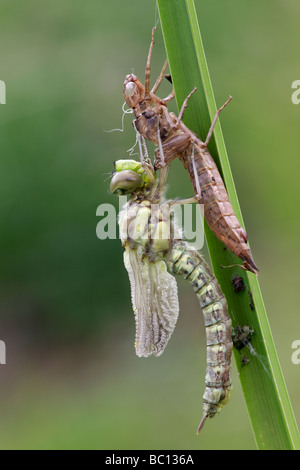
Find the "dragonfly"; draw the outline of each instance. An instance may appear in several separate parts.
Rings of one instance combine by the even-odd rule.
[[[119,217],[120,236],[124,250],[124,263],[128,273],[131,287],[131,296],[136,326],[135,349],[138,357],[159,356],[163,353],[176,325],[179,312],[178,290],[176,280],[173,274],[180,275],[190,283],[199,301],[203,314],[206,331],[207,365],[205,381],[206,386],[203,398],[203,415],[197,431],[199,433],[208,417],[212,418],[223,408],[230,398],[232,391],[232,384],[230,375],[232,348],[232,324],[228,312],[227,302],[215,277],[199,252],[181,237],[170,214],[173,204],[188,204],[191,200],[179,200],[165,201],[166,175],[160,170],[159,179],[151,161],[145,159],[140,162],[128,159],[115,161],[115,168],[110,185],[110,192],[117,195],[129,195],[129,199],[120,212]]]
[[[165,168],[176,158],[180,159],[187,170],[192,183],[196,201],[204,205],[204,214],[209,227],[228,249],[243,261],[243,268],[256,274],[258,269],[253,259],[251,251],[247,243],[247,234],[235,215],[222,179],[215,163],[207,147],[213,132],[214,127],[220,113],[231,99],[231,96],[217,112],[213,120],[207,136],[204,142],[189,129],[182,121],[183,115],[191,96],[197,89],[192,90],[185,100],[177,117],[174,113],[168,111],[167,104],[175,97],[174,90],[164,99],[159,98],[156,93],[163,79],[168,61],[166,60],[154,86],[150,90],[150,65],[154,42],[155,27],[152,31],[152,38],[147,60],[144,86],[134,74],[127,75],[124,82],[123,91],[125,101],[132,110],[135,117],[133,124],[138,134],[151,141],[157,146],[156,153],[155,168]]]

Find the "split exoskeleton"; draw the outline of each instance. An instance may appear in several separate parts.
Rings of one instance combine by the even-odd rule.
[[[193,187],[195,198],[199,203],[204,205],[204,215],[209,226],[215,234],[225,245],[231,251],[242,260],[244,268],[254,273],[258,271],[247,243],[247,234],[235,215],[223,182],[216,165],[207,148],[216,121],[221,111],[227,104],[231,98],[218,110],[212,124],[205,141],[201,141],[197,136],[184,125],[182,118],[189,99],[195,89],[190,94],[184,102],[178,116],[168,111],[167,105],[174,97],[174,90],[166,98],[162,99],[155,94],[163,79],[167,64],[167,60],[151,91],[150,87],[150,64],[154,41],[154,29],[146,67],[145,85],[144,86],[134,74],[127,75],[124,84],[124,95],[126,103],[133,111],[135,117],[134,126],[139,135],[151,141],[157,146],[155,162],[155,168],[165,169],[175,158],[179,158],[188,171]]]

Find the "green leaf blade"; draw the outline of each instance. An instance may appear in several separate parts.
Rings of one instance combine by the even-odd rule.
[[[256,332],[251,342],[253,350],[246,353],[251,360],[241,371],[240,379],[255,439],[259,449],[300,449],[300,437],[276,351],[257,277],[252,273],[242,272],[240,268],[221,269],[221,266],[240,264],[240,260],[228,250],[224,250],[224,245],[220,242],[206,225],[205,230],[207,242],[213,267],[227,300],[234,325],[248,325]],[[187,96],[195,86],[197,90],[190,100],[184,116],[184,123],[204,141],[216,111],[216,105],[195,8],[194,0],[157,0],[163,34],[176,96],[177,105],[179,109]],[[243,221],[222,132],[219,120],[215,127],[209,148],[222,176],[235,213],[243,226]],[[244,292],[234,293],[231,280],[236,276],[241,276],[246,287]],[[240,353],[235,350],[235,359],[240,363]],[[251,295],[253,299],[253,311],[250,305]]]

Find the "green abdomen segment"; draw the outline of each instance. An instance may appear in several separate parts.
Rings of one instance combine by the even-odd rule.
[[[203,313],[206,330],[207,354],[207,367],[205,380],[206,386],[205,392],[203,397],[204,403],[203,408],[204,414],[203,418],[212,417],[221,410],[230,398],[232,387],[230,375],[230,365],[232,350],[232,324],[228,312],[227,303],[218,283],[212,272],[199,253],[191,248],[184,242],[175,243],[167,256],[167,260],[169,268],[172,272],[183,276],[192,285],[193,289],[197,296]]]

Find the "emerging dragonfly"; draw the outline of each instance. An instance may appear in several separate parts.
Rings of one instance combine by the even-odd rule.
[[[149,159],[141,163],[133,160],[120,160],[115,163],[115,172],[112,178],[110,188],[112,193],[119,195],[130,194],[130,200],[124,207],[119,216],[120,235],[124,249],[124,262],[130,278],[133,309],[135,314],[136,328],[135,350],[138,356],[161,356],[175,327],[179,311],[178,295],[176,279],[167,271],[182,275],[192,286],[197,296],[203,312],[206,330],[207,348],[207,366],[205,382],[206,386],[203,398],[203,417],[197,431],[200,431],[207,417],[213,418],[230,399],[232,387],[230,373],[230,366],[232,350],[232,324],[227,312],[227,302],[216,279],[198,251],[191,247],[176,234],[176,239],[174,235],[176,228],[170,216],[171,206],[175,203],[183,204],[191,200],[164,202],[164,195],[166,176],[161,170],[159,181]]]
[[[174,97],[174,89],[165,99],[160,99],[155,94],[163,79],[167,64],[167,60],[151,91],[150,88],[150,64],[154,41],[154,27],[146,66],[145,87],[134,74],[127,75],[124,84],[124,95],[126,103],[133,111],[135,116],[134,125],[137,132],[157,145],[155,167],[164,168],[177,157],[181,160],[184,166],[188,171],[196,197],[200,204],[204,204],[204,214],[208,224],[218,238],[235,254],[243,261],[244,268],[255,273],[259,270],[255,264],[249,247],[247,243],[247,235],[234,213],[223,182],[216,165],[207,148],[214,126],[221,111],[227,104],[231,98],[218,110],[204,143],[195,134],[186,127],[182,121],[183,114],[189,99],[195,88],[185,100],[178,116],[168,112],[167,105]]]

